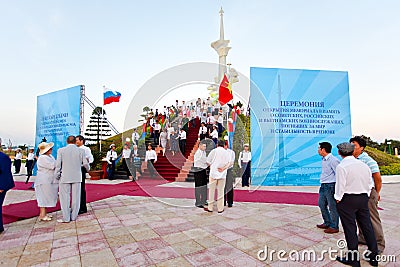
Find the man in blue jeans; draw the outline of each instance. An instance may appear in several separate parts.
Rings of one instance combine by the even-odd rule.
[[[322,172],[320,178],[321,186],[319,190],[319,197],[318,204],[321,211],[322,217],[324,221],[322,224],[318,224],[317,227],[323,229],[325,233],[332,234],[339,232],[339,217],[336,206],[336,201],[334,198],[335,191],[336,173],[336,168],[340,161],[335,157],[331,154],[332,146],[329,142],[320,142],[319,145],[318,152],[321,157],[322,155]]]

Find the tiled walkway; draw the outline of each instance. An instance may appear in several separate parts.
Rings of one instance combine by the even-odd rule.
[[[337,249],[337,241],[344,238],[343,231],[330,236],[314,226],[321,222],[319,208],[314,206],[254,203],[235,203],[233,208],[228,208],[221,214],[204,212],[201,208],[187,207],[193,205],[193,199],[156,199],[147,197],[116,196],[89,204],[90,210],[87,214],[79,216],[76,222],[65,224],[55,222],[61,216],[60,212],[53,213],[54,219],[50,222],[40,222],[35,218],[20,221],[6,225],[6,231],[0,235],[0,265],[7,266],[185,266],[344,266],[330,260],[327,253],[322,261],[279,261],[275,252],[273,259],[259,260],[257,255],[259,251],[267,247],[269,253],[273,250],[297,251],[314,250],[318,257],[322,250]],[[400,184],[384,184],[381,205],[383,209],[380,213],[385,231],[387,247],[384,255],[394,255],[400,263],[400,199],[398,197],[400,190]],[[318,187],[304,189],[291,187],[292,191],[314,189],[317,193]],[[383,263],[380,265],[399,266],[399,263]],[[362,261],[362,266],[369,266],[368,262]],[[266,253],[261,253],[262,258]]]

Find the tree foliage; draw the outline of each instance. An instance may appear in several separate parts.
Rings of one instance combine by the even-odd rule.
[[[102,141],[111,136],[111,130],[107,122],[106,117],[106,113],[104,109],[100,107],[96,107],[93,111],[88,124],[86,128],[85,135],[86,140],[89,145],[94,145],[95,143],[98,151],[100,150],[100,141]]]

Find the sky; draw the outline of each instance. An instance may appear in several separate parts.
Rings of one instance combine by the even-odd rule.
[[[95,103],[101,106],[103,85],[122,93],[121,101],[107,106],[108,119],[122,132],[125,114],[134,95],[145,82],[164,70],[184,63],[197,62],[218,62],[218,56],[209,44],[219,38],[219,8],[224,7],[225,38],[230,40],[231,49],[227,60],[235,69],[248,76],[252,67],[291,68],[348,71],[353,135],[364,134],[379,142],[389,139],[400,139],[400,117],[398,113],[400,57],[400,15],[400,1],[394,0],[373,1],[369,0],[339,1],[299,0],[247,1],[232,0],[226,1],[209,0],[195,1],[133,1],[126,0],[112,1],[42,0],[38,1],[20,0],[12,1],[0,0],[0,23],[1,27],[0,58],[1,103],[0,108],[0,136],[5,144],[9,138],[15,144],[33,144],[35,136],[36,100],[38,95],[78,85],[85,85],[87,96]],[[90,107],[84,111],[90,114]]]

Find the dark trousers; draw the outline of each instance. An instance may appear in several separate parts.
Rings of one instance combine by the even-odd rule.
[[[147,167],[149,171],[151,177],[155,176],[154,175],[154,165],[153,165],[155,160],[153,159],[151,159],[147,161]]]
[[[192,128],[195,128],[196,126],[196,119],[194,118],[190,120],[190,124]]]
[[[242,178],[242,187],[247,186],[249,186],[250,175],[250,171],[251,161],[250,161],[247,163],[242,162],[242,173],[243,171]]]
[[[154,141],[155,145],[159,145],[159,141],[160,131],[159,130],[155,130],[154,133]]]
[[[115,160],[111,160],[111,164],[108,164],[108,176],[109,180],[113,180],[114,179],[115,167]]]
[[[136,163],[135,160],[132,164],[132,172],[133,180],[136,180],[137,176],[136,172],[139,172],[142,176],[141,165],[141,161],[137,161]]]
[[[227,202],[228,206],[232,206],[233,204],[234,190],[233,188],[234,184],[233,169],[231,168],[227,170],[227,175],[226,177],[225,190],[224,202],[225,206]]]
[[[27,174],[28,176],[32,176],[32,172],[34,164],[34,160],[27,160],[26,165],[27,170]]]
[[[2,191],[4,192],[0,193],[0,232],[4,231],[3,221],[2,214],[2,208],[5,197],[7,191]]]
[[[86,190],[85,186],[86,174],[87,172],[85,168],[83,166],[81,169],[82,176],[81,189],[80,207],[79,212],[80,213],[85,213],[87,212],[86,199]]]
[[[122,161],[122,165],[124,170],[126,171],[127,177],[129,180],[130,173],[129,166],[128,168],[128,163],[126,158],[123,158]]]
[[[19,159],[15,160],[14,159],[15,173],[19,173],[20,172],[21,164],[21,160]]]
[[[207,129],[207,133],[211,133],[213,130],[213,124],[206,124]],[[207,134],[208,136],[209,138],[209,134]]]
[[[186,139],[180,139],[179,141],[179,145],[181,153],[184,154],[185,154],[186,148]]]
[[[348,250],[352,252],[358,251],[358,243],[357,228],[356,219],[364,235],[368,248],[372,253],[370,254],[370,258],[374,258],[377,254],[378,250],[377,243],[372,226],[368,206],[368,201],[369,199],[367,194],[344,194],[342,199],[337,205],[337,211],[338,211],[346,239]],[[355,258],[353,258],[348,260],[359,261]],[[353,252],[348,255],[355,255]]]
[[[222,135],[223,130],[224,132],[224,128],[222,124],[221,123],[217,123],[218,129],[218,134],[220,138]]]
[[[204,140],[206,138],[206,134],[200,134],[200,140]]]
[[[203,169],[195,168],[194,178],[195,182],[195,196],[196,200],[195,205],[198,206],[204,206],[206,205],[207,197],[207,178],[206,169]]]

